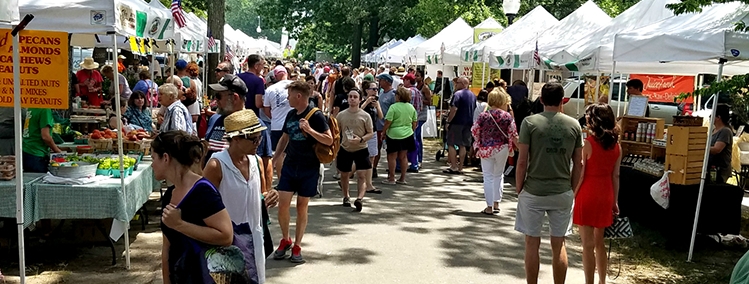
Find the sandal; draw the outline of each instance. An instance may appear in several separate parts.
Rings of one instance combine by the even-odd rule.
[[[399,180],[394,183],[398,184],[403,185],[407,185],[409,184],[405,181],[401,181]]]
[[[377,189],[372,189],[374,190],[367,190],[366,193],[376,194],[380,194],[384,193],[382,191]]]
[[[463,172],[462,171],[458,171],[450,169],[447,169],[442,171],[443,173],[454,174],[463,174]]]
[[[487,213],[485,210],[481,210],[480,212],[481,214],[493,216],[495,213]]]
[[[381,183],[387,185],[394,185],[397,183],[394,181],[384,180],[383,179]]]

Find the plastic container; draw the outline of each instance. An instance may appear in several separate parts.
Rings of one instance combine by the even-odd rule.
[[[96,171],[96,175],[105,176],[110,176],[112,171],[110,170],[112,169],[97,169]]]

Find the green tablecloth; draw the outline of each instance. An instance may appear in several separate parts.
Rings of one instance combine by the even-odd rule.
[[[16,181],[19,179],[14,179],[9,181],[0,181],[0,217],[7,218],[16,218]],[[36,180],[44,175],[43,173],[23,173],[24,193],[24,212],[25,216],[28,216],[32,214],[33,210],[29,205],[33,203],[33,195],[29,185],[35,182]],[[28,220],[28,217],[24,218]],[[27,221],[26,223],[31,224]]]
[[[33,212],[26,217],[26,226],[42,219],[100,219],[111,218],[123,222],[129,222],[138,210],[148,199],[155,187],[152,168],[150,162],[141,162],[138,166],[138,170],[126,178],[124,192],[120,185],[120,178],[111,178],[105,181],[86,185],[70,185],[50,184],[39,181],[31,184],[33,197],[31,196]]]

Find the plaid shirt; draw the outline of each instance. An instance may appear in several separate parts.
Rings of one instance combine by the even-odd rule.
[[[423,100],[422,95],[418,88],[416,86],[412,86],[409,88],[411,92],[411,102],[415,109],[417,113],[417,114],[421,112],[423,105]]]

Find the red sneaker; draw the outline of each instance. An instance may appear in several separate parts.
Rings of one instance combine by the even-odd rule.
[[[286,253],[290,250],[293,244],[291,240],[292,239],[282,239],[278,248],[274,253],[274,254],[273,258],[277,260],[283,259],[286,257]]]
[[[305,261],[302,256],[301,253],[301,247],[297,245],[295,245],[292,249],[292,254],[290,258],[290,261],[293,263],[304,263]]]

